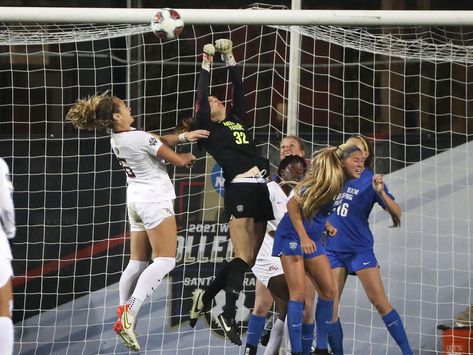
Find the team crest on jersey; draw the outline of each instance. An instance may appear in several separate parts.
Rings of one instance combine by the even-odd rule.
[[[237,211],[241,213],[244,209],[244,206],[242,205],[237,205],[236,207]]]
[[[157,139],[153,137],[152,136],[149,140],[149,144],[150,146],[154,146],[157,145]]]
[[[297,247],[297,242],[291,242],[290,241],[289,246],[291,250],[295,250]]]

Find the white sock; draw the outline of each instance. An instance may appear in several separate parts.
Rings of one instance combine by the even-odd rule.
[[[162,280],[175,266],[175,258],[171,257],[156,257],[153,261],[141,274],[137,282],[135,289],[129,302],[128,301],[129,311],[136,316],[144,300],[151,295],[158,286]]]
[[[291,344],[288,332],[287,321],[287,316],[285,320],[284,331],[284,342],[285,346],[286,354],[290,355],[291,353]]]
[[[124,305],[128,302],[133,291],[136,285],[138,279],[142,272],[147,268],[148,262],[134,260],[130,260],[127,266],[123,272],[120,278],[119,285],[119,291],[120,305]]]
[[[279,351],[281,343],[283,336],[285,323],[281,320],[278,318],[271,329],[270,338],[267,345],[265,350],[264,355],[275,355],[279,354]]]
[[[1,328],[0,337],[0,354],[5,355],[10,355],[13,353],[14,331],[12,319],[8,317],[0,317],[0,330]]]

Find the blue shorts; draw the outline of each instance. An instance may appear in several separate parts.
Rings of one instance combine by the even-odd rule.
[[[275,238],[274,240],[272,256],[279,257],[283,255],[286,256],[302,256],[306,259],[310,259],[318,256],[326,254],[325,248],[321,241],[316,241],[316,250],[312,253],[308,254],[304,253],[301,247],[300,240],[296,240],[295,238],[286,237],[282,236],[283,237]]]
[[[326,254],[328,258],[332,269],[340,267],[345,267],[349,275],[355,275],[357,271],[368,268],[379,267],[378,262],[374,254],[373,250],[370,250],[362,252],[350,252],[352,253],[330,251],[327,249]]]

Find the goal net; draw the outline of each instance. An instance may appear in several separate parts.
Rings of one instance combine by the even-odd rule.
[[[388,215],[377,209],[370,220],[375,237],[375,248],[389,301],[399,311],[414,351],[441,354],[442,334],[436,326],[451,323],[456,314],[472,304],[473,224],[471,176],[473,172],[472,125],[473,29],[450,26],[358,27],[314,26],[290,27],[301,35],[297,63],[290,62],[290,30],[284,26],[257,26],[187,25],[179,39],[162,42],[151,33],[148,25],[3,24],[0,34],[0,153],[11,167],[18,228],[14,243],[15,351],[28,354],[127,353],[113,331],[118,301],[118,281],[129,257],[125,193],[125,175],[110,151],[109,134],[78,131],[65,121],[66,113],[76,99],[110,89],[114,95],[124,98],[131,107],[137,128],[163,134],[171,132],[180,119],[192,116],[202,46],[222,37],[232,39],[245,82],[247,107],[246,121],[262,154],[269,157],[274,169],[279,162],[279,141],[287,132],[288,123],[296,121],[296,132],[304,142],[307,155],[326,145],[337,145],[353,134],[363,134],[375,142],[375,171],[384,175],[403,212],[401,229],[389,228]],[[177,151],[191,151],[199,158],[192,170],[169,168],[176,191],[175,211],[179,228],[177,266],[141,310],[136,332],[142,349],[151,354],[238,354],[240,349],[225,339],[211,317],[199,321],[195,330],[187,324],[193,288],[207,285],[223,262],[231,257],[232,249],[222,211],[222,178],[216,162],[192,143],[179,146]],[[345,352],[352,354],[394,354],[399,352],[356,277],[349,277],[341,302],[341,319],[345,335]],[[254,277],[249,273],[245,281],[245,296],[240,296],[238,318],[245,339],[246,324],[254,299]],[[231,93],[226,72],[216,59],[210,91],[230,104]],[[297,66],[297,116],[288,115],[291,64]],[[225,298],[220,294],[211,314],[218,315]]]

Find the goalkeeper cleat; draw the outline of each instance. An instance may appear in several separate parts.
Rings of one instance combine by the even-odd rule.
[[[204,302],[203,304],[202,298],[205,292],[203,289],[198,288],[193,291],[192,301],[192,305],[189,316],[189,323],[192,328],[194,328],[199,317],[202,312],[204,311],[205,307]]]
[[[235,319],[228,319],[224,317],[223,313],[217,317],[217,319],[219,324],[223,330],[225,334],[230,340],[233,344],[238,345],[242,345],[242,342],[239,335],[240,331]]]
[[[134,333],[135,321],[135,316],[131,314],[128,310],[128,305],[122,305],[117,308],[117,313],[119,317],[114,326],[115,332],[119,335],[123,342],[124,346],[133,351],[138,352],[140,351],[140,346],[138,342]]]
[[[462,312],[456,315],[454,319],[455,321],[455,325],[458,327],[471,327],[473,324],[473,305],[470,305]]]

